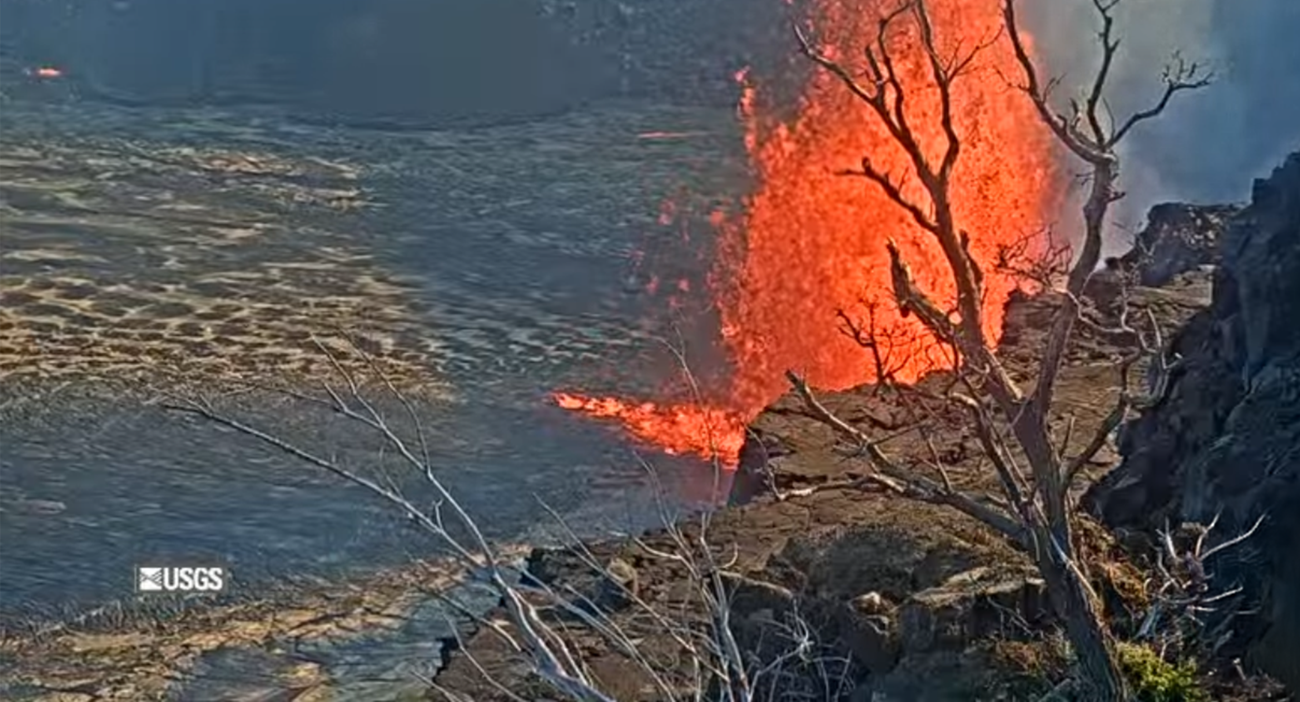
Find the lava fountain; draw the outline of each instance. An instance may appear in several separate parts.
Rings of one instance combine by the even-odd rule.
[[[892,301],[886,239],[896,240],[918,283],[940,301],[955,299],[946,261],[933,240],[869,180],[839,174],[869,156],[874,166],[900,179],[911,170],[910,161],[868,108],[830,73],[811,72],[793,117],[783,121],[763,108],[763,86],[742,72],[743,96],[738,111],[756,187],[737,216],[715,221],[721,241],[711,277],[711,290],[722,323],[721,337],[732,367],[726,387],[693,405],[669,405],[567,394],[555,395],[561,407],[619,421],[635,438],[673,453],[693,453],[734,466],[744,440],[744,425],[786,390],[784,371],[801,371],[814,386],[834,391],[873,381],[876,369],[864,349],[843,333],[836,312],[856,313],[870,300],[889,301],[875,308],[875,328],[892,328],[897,380],[910,381],[934,367],[915,319],[901,319]],[[1044,227],[1061,198],[1051,139],[1026,96],[1010,84],[1021,72],[1001,28],[1000,0],[930,0],[928,6],[941,56],[988,43],[953,88],[954,120],[963,145],[951,188],[959,225],[970,233],[972,250],[986,273],[985,319],[992,339],[1000,337],[1004,302],[1016,282],[993,271],[998,249]],[[937,161],[946,145],[939,120],[939,98],[913,24],[904,16],[886,42],[906,93],[907,117],[924,151]],[[862,49],[874,36],[887,0],[813,0],[807,19],[823,53],[856,70],[864,60]],[[926,203],[915,177],[903,190],[915,202]]]

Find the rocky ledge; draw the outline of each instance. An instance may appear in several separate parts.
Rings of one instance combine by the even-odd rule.
[[[1103,313],[1113,305],[1120,275],[1162,285],[1131,290],[1130,307],[1156,319],[1180,359],[1163,400],[1123,429],[1118,445],[1101,452],[1085,472],[1093,485],[1084,502],[1105,524],[1083,519],[1080,538],[1109,617],[1121,631],[1131,630],[1147,596],[1136,563],[1149,553],[1151,533],[1169,521],[1221,519],[1216,533],[1231,535],[1264,513],[1271,516],[1235,563],[1223,563],[1217,584],[1247,583],[1247,593],[1261,608],[1255,623],[1236,622],[1236,650],[1253,654],[1232,674],[1210,674],[1201,681],[1214,700],[1282,700],[1287,693],[1259,667],[1297,688],[1293,653],[1300,644],[1300,533],[1298,467],[1300,427],[1296,366],[1300,335],[1284,311],[1300,297],[1300,161],[1297,154],[1269,180],[1258,183],[1249,208],[1158,205],[1137,244],[1147,255],[1121,257],[1096,276],[1088,291]],[[708,537],[731,557],[724,580],[731,596],[731,622],[739,643],[762,661],[795,620],[812,625],[816,661],[835,660],[839,692],[819,691],[817,699],[940,701],[1038,698],[1062,677],[1065,658],[1035,574],[1019,554],[989,529],[947,509],[900,500],[862,487],[860,458],[838,446],[831,431],[808,415],[797,398],[787,395],[756,419],[735,480],[735,506],[714,516]],[[682,564],[660,557],[681,544],[662,532],[637,541],[593,545],[585,551],[619,580],[594,575],[575,551],[536,550],[529,563],[542,582],[584,593],[611,612],[649,660],[669,660],[678,649],[661,627],[645,626],[644,606],[629,603],[624,587],[650,607],[690,611],[690,580]],[[964,417],[932,414],[926,431],[905,432],[907,415],[893,391],[870,386],[821,397],[839,416],[869,432],[893,437],[886,446],[896,460],[919,466],[939,455],[958,486],[978,489],[991,480]],[[1059,384],[1059,422],[1075,421],[1074,439],[1082,443],[1115,401],[1116,361],[1130,342],[1083,327],[1077,335]],[[545,687],[525,679],[527,666],[493,634],[474,637],[439,677],[439,683],[480,700],[506,699],[482,674],[541,695]],[[1011,298],[1002,352],[1013,373],[1028,374],[1058,300],[1046,294]],[[640,668],[593,635],[574,639],[593,676],[618,700],[654,700],[654,688]],[[945,378],[933,375],[918,386],[941,388]],[[684,527],[687,540],[699,534],[698,525]]]

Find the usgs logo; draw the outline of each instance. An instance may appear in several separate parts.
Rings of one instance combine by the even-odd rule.
[[[140,566],[136,568],[136,591],[140,593],[187,592],[219,592],[223,590],[228,575],[223,567],[210,567]]]

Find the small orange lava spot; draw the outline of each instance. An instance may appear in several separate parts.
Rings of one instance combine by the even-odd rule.
[[[27,69],[26,73],[30,76],[40,79],[56,79],[64,76],[63,70],[52,66],[41,66],[35,68]]]

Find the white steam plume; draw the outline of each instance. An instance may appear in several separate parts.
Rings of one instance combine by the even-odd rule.
[[[1177,51],[1187,60],[1209,64],[1215,75],[1212,86],[1176,96],[1164,114],[1132,133],[1124,146],[1122,186],[1129,194],[1117,210],[1117,222],[1123,230],[1139,228],[1148,207],[1161,201],[1230,202],[1246,198],[1252,178],[1263,176],[1289,152],[1300,148],[1300,13],[1300,0],[1123,0],[1115,10],[1115,30],[1122,42],[1112,71],[1109,94],[1110,107],[1119,119],[1148,106],[1161,94],[1161,71]],[[1097,35],[1100,25],[1092,0],[1023,0],[1022,10],[1047,73],[1065,76],[1058,98],[1068,98],[1093,76],[1101,56]],[[1111,254],[1128,247],[1117,237]]]

